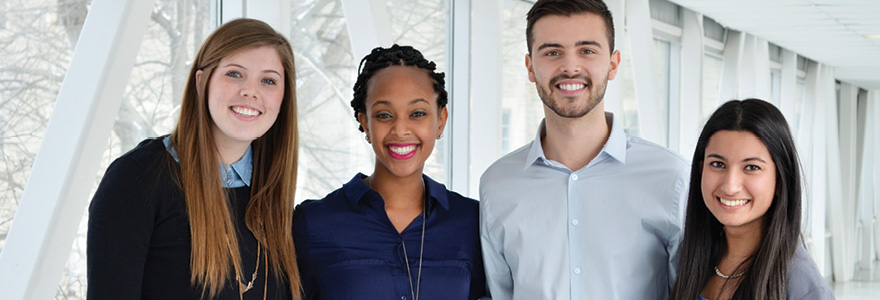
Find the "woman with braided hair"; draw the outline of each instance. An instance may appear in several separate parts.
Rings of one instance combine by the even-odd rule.
[[[294,215],[294,237],[305,299],[476,299],[485,292],[485,279],[480,248],[478,223],[479,211],[477,202],[451,191],[422,173],[436,141],[440,139],[448,117],[444,74],[436,71],[436,65],[412,47],[395,45],[389,48],[376,48],[361,61],[351,106],[367,143],[371,144],[376,157],[373,175],[357,174],[347,183],[321,200],[308,200],[298,206]]]

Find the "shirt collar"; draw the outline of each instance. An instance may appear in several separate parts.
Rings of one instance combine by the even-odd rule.
[[[220,174],[222,183],[224,188],[229,188],[242,187],[242,185],[250,187],[253,167],[253,158],[252,147],[249,145],[244,155],[237,161],[227,166],[220,163]],[[167,135],[162,139],[167,151],[175,161],[179,163],[179,155],[175,148],[171,144],[170,135]]]
[[[605,153],[624,164],[626,158],[627,138],[622,126],[611,112],[605,112],[606,123],[611,127],[609,136],[600,154]],[[536,136],[530,148],[523,168],[526,169],[539,160],[548,160],[546,159],[541,140],[546,134],[545,121],[542,119],[537,131]]]
[[[364,197],[367,192],[373,190],[363,181],[367,176],[362,173],[358,173],[348,182],[344,184],[342,188],[343,192],[354,208]],[[428,204],[428,212],[432,207],[434,203],[438,203],[443,209],[448,210],[449,208],[449,204],[447,191],[445,185],[435,181],[426,175],[422,175],[427,191],[431,200]]]

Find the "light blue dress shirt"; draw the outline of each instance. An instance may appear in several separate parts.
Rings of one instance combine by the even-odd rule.
[[[237,161],[229,165],[220,164],[220,174],[224,189],[225,188],[238,188],[248,186],[250,188],[253,165],[252,150],[252,146],[249,145],[244,155]],[[179,163],[179,156],[177,152],[170,143],[170,136],[166,136],[162,139],[166,149],[175,161]]]
[[[515,299],[666,299],[674,284],[684,217],[689,171],[689,164],[685,159],[667,149],[636,137],[628,137],[611,113],[606,113],[606,120],[611,129],[610,135],[601,152],[587,166],[573,172],[560,163],[546,158],[541,143],[545,130],[543,121],[534,141],[496,161],[482,176],[480,185],[481,239],[489,291],[494,300]]]

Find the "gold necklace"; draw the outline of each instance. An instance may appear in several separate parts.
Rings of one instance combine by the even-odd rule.
[[[239,287],[239,292],[240,300],[243,300],[243,294],[252,289],[257,276],[260,264],[261,248],[261,244],[257,241],[258,245],[257,250],[256,264],[254,272],[251,277],[251,280],[247,284],[243,284],[240,279],[240,274],[239,276],[238,270],[235,270],[236,274],[235,278],[237,283]],[[265,300],[267,295],[268,273],[268,255],[263,255],[264,258],[265,274],[263,299]]]
[[[256,264],[254,272],[251,277],[250,281],[245,284],[241,282],[240,277],[238,273],[236,273],[236,281],[239,285],[239,288],[242,294],[248,291],[253,288],[253,284],[257,276],[260,263],[261,249],[259,242],[258,243],[256,260]]]

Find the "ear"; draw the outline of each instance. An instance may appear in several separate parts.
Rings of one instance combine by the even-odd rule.
[[[446,125],[448,117],[448,110],[445,106],[440,109],[439,114],[439,124],[438,133],[436,139],[438,139],[439,140],[442,135]]]
[[[529,78],[529,81],[534,83],[537,81],[536,80],[533,68],[533,64],[531,56],[528,52],[525,56],[525,65],[527,69]]]
[[[361,112],[359,112],[358,115],[357,120],[358,118],[358,122],[363,129],[365,134],[369,135],[369,130],[367,118],[365,113]]]
[[[195,74],[196,85],[196,89],[198,94],[202,94],[201,87],[201,80],[204,73],[204,71],[202,70],[197,70]]]
[[[613,80],[616,76],[617,72],[620,62],[620,54],[619,50],[615,50],[611,55],[611,59],[609,72],[607,78],[609,80]]]

